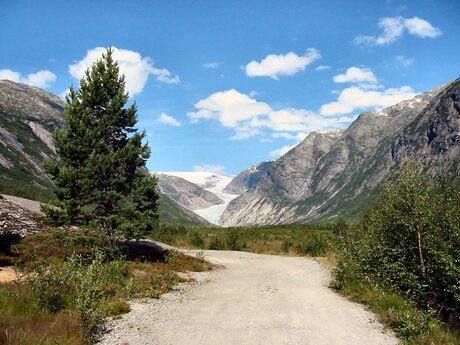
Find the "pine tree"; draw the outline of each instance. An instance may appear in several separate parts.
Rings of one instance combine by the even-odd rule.
[[[145,133],[139,133],[135,126],[137,122],[137,108],[135,104],[125,107],[128,100],[124,76],[120,74],[118,64],[113,59],[113,52],[111,48],[87,71],[80,82],[80,89],[71,88],[67,97],[64,115],[67,126],[54,133],[54,142],[60,158],[59,162],[47,162],[44,167],[52,177],[57,187],[58,208],[48,208],[44,210],[50,218],[61,224],[89,225],[102,231],[107,236],[123,236],[127,238],[139,238],[152,231],[158,220],[158,197],[155,189],[157,180],[150,175],[145,167],[146,161],[150,155],[150,148],[142,143]]]

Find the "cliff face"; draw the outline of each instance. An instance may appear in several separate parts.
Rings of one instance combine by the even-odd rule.
[[[43,160],[56,158],[56,152],[52,140],[51,132],[64,124],[62,116],[65,104],[59,97],[40,89],[5,80],[0,80],[0,191],[6,193],[37,199],[45,200],[52,195],[52,183],[43,170]]]
[[[457,80],[450,84],[419,95],[412,99],[375,113],[364,112],[345,131],[328,133],[311,133],[303,142],[273,163],[263,174],[257,184],[230,203],[220,220],[222,225],[229,226],[272,224],[324,220],[338,216],[355,217],[378,196],[384,179],[398,172],[407,158],[415,160],[432,176],[441,168],[449,171],[451,178],[459,174],[459,99],[460,95],[459,88],[460,81]]]
[[[265,171],[272,165],[273,161],[268,161],[264,162],[258,163],[245,170],[233,178],[231,182],[224,188],[223,192],[231,194],[241,194],[256,186],[264,175]]]

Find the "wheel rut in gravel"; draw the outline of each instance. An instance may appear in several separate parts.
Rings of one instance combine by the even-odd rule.
[[[273,344],[351,345],[368,344],[378,345],[399,344],[392,332],[386,332],[373,314],[360,305],[347,300],[328,288],[331,273],[318,262],[309,258],[262,255],[241,252],[219,251],[204,251],[205,259],[224,267],[210,272],[193,274],[197,283],[180,285],[177,290],[163,296],[158,300],[132,301],[132,311],[119,320],[114,321],[109,324],[111,331],[105,335],[102,344],[133,345],[181,345],[236,344],[240,345]],[[186,251],[187,255],[197,253],[192,251]]]

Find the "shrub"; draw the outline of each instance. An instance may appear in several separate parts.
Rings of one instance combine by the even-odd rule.
[[[191,241],[192,245],[199,248],[203,248],[204,246],[204,241],[202,237],[196,232],[194,230],[191,235]]]
[[[447,186],[439,180],[425,186],[415,166],[409,165],[399,178],[387,187],[379,203],[362,217],[355,227],[341,234],[342,247],[337,274],[337,287],[345,286],[354,276],[386,286],[406,296],[424,310],[435,309],[446,317],[459,318],[460,314],[460,239],[460,194],[452,187]]]
[[[230,230],[227,235],[227,248],[231,250],[237,251],[241,251],[240,237],[238,232],[236,231],[238,230]]]

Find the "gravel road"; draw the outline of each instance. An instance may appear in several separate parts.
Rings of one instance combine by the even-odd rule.
[[[119,320],[112,321],[109,325],[110,331],[105,335],[101,344],[108,345],[182,345],[219,345],[234,344],[243,345],[272,344],[353,345],[367,344],[377,345],[398,344],[397,339],[389,332],[385,332],[382,326],[372,314],[359,305],[348,301],[331,290],[327,287],[330,277],[328,271],[315,260],[305,258],[262,255],[241,252],[219,251],[204,251],[207,260],[225,267],[211,272],[192,274],[197,281],[193,284],[182,284],[174,291],[163,296],[158,300],[138,300],[132,302],[132,311]],[[195,254],[191,250],[186,253]]]

